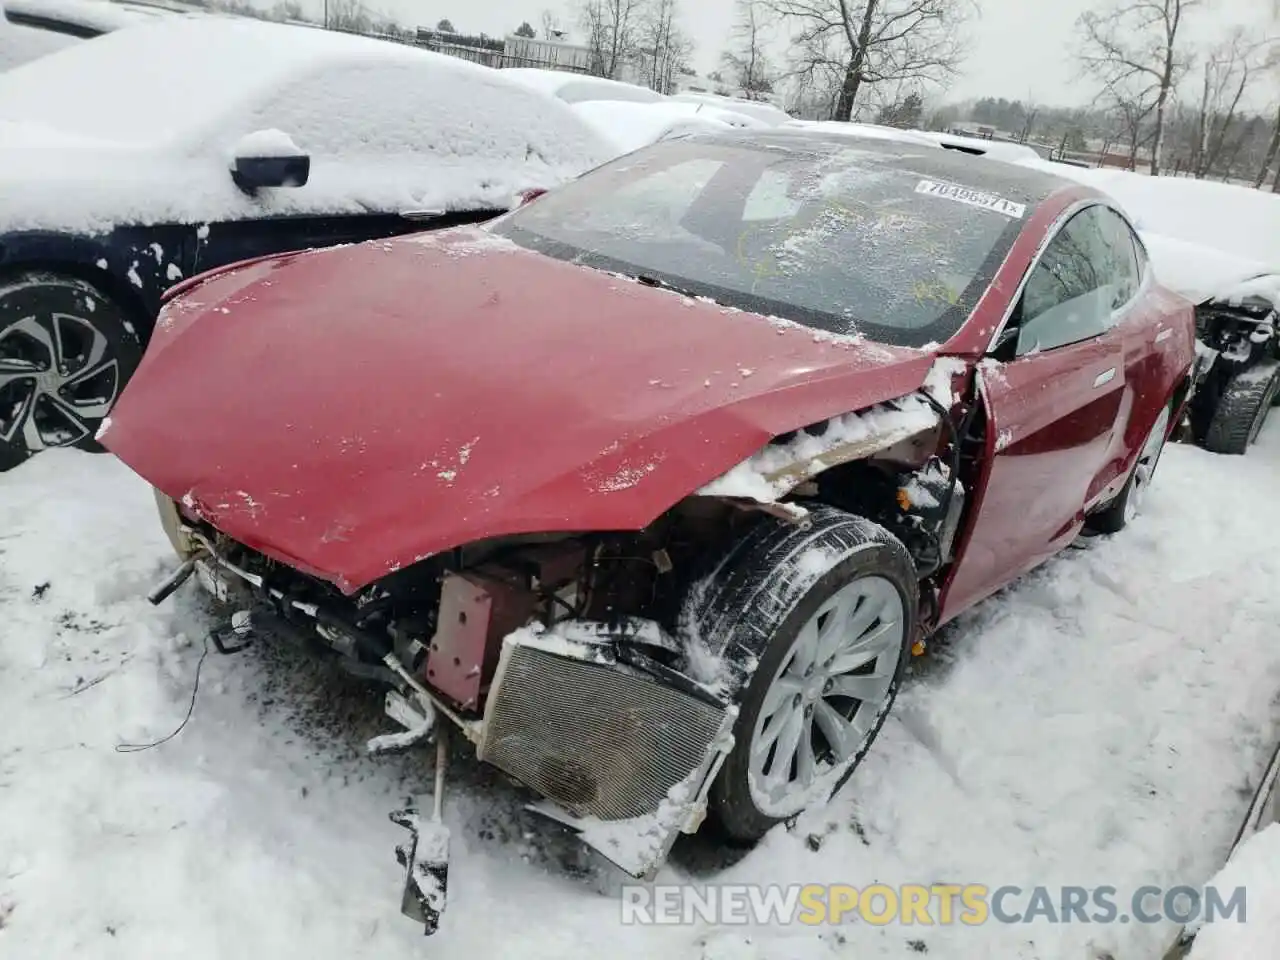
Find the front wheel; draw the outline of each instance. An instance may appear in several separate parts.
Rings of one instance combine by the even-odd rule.
[[[1141,510],[1167,440],[1172,409],[1166,405],[1146,438],[1124,487],[1119,495],[1106,507],[1089,517],[1087,523],[1090,531],[1096,533],[1116,533],[1123,529],[1137,517]]]
[[[44,449],[71,446],[92,450],[101,449],[93,437],[142,357],[142,342],[122,309],[92,285],[73,277],[31,272],[0,281],[0,470],[11,468]]]
[[[710,792],[712,820],[728,839],[753,843],[776,824],[830,798],[851,775],[877,735],[894,700],[908,660],[916,626],[917,589],[913,562],[901,542],[875,523],[826,507],[817,507],[805,527],[771,519],[762,521],[690,595],[683,623],[711,652],[743,667],[748,679],[741,694],[734,746]]]
[[[1235,377],[1225,389],[1207,430],[1204,443],[1205,447],[1212,452],[1231,455],[1243,455],[1256,440],[1273,406],[1273,402],[1280,393],[1280,363],[1272,361],[1247,370]]]

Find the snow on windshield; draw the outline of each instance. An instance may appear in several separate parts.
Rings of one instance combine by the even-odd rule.
[[[518,242],[555,256],[646,279],[756,313],[781,316],[829,332],[909,346],[945,340],[957,330],[985,288],[1023,222],[1027,205],[942,180],[949,167],[915,170],[894,152],[815,142],[812,150],[674,141],[621,161],[518,212],[500,228]]]

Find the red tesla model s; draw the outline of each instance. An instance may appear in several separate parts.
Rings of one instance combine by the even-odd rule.
[[[187,281],[164,309],[148,353],[100,437],[157,490],[164,524],[185,563],[157,600],[194,570],[207,588],[280,628],[303,633],[390,683],[389,713],[416,732],[459,727],[484,759],[543,795],[544,808],[628,870],[643,875],[708,814],[725,837],[747,842],[839,789],[870,745],[893,700],[907,660],[936,628],[1067,545],[1085,528],[1114,533],[1132,519],[1193,383],[1193,307],[1156,283],[1133,228],[1102,194],[1044,173],[916,145],[772,131],[666,141],[620,159],[481,228],[468,228],[252,261]]]

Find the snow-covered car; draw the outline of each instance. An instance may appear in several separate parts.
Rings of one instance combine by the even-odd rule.
[[[685,102],[637,85],[570,72],[528,68],[503,69],[503,75],[569,104],[580,118],[612,145],[615,154],[625,154],[661,140],[693,133],[722,131],[729,128],[748,128],[766,125],[749,115],[700,102]]]
[[[1083,527],[1115,533],[1134,517],[1188,390],[1194,354],[1193,307],[1156,283],[1131,227],[1103,195],[1037,171],[913,145],[773,129],[668,140],[603,166],[488,225],[260,260],[205,275],[167,302],[146,358],[99,437],[156,490],[162,521],[183,564],[151,597],[157,603],[194,573],[213,594],[284,630],[303,633],[393,684],[388,710],[412,739],[455,724],[492,764],[544,797],[542,808],[637,876],[656,870],[677,835],[712,817],[723,835],[747,843],[839,789],[868,750],[893,702],[907,662],[937,628],[1072,542]],[[407,854],[410,911],[430,919],[440,900]]]
[[[488,218],[509,208],[519,192],[552,187],[614,155],[614,150],[565,106],[502,77],[502,72],[406,46],[332,32],[234,18],[174,17],[90,39],[0,75],[0,384],[0,470],[52,445],[93,447],[96,428],[141,358],[164,290],[185,278],[239,259],[381,237]],[[146,90],[147,109],[138,109],[138,90]]]
[[[756,127],[755,121],[741,115],[733,115],[705,106],[668,100],[652,103],[634,103],[592,100],[577,103],[572,106],[574,113],[611,144],[616,154],[625,154],[665,139],[700,133],[714,133]]]
[[[596,101],[642,103],[659,103],[667,99],[664,95],[647,87],[579,73],[535,68],[508,68],[503,71],[504,76],[557,98],[568,104]]]
[[[934,138],[926,135],[922,132],[881,125],[852,122],[795,120],[790,120],[783,126],[788,129],[802,129],[824,134],[894,142],[941,149],[941,144]]]
[[[1134,218],[1162,282],[1197,304],[1197,329],[1207,365],[1188,413],[1191,432],[1195,441],[1216,453],[1244,454],[1255,441],[1275,404],[1280,403],[1280,196],[1224,183],[1169,177],[1155,178],[1119,170],[1081,169],[1043,161],[1029,161],[1027,165],[1048,169],[1107,191]]]
[[[686,91],[674,94],[671,98],[676,101],[700,104],[711,108],[748,116],[760,125],[774,127],[787,123],[791,118],[785,111],[769,102],[747,100],[742,98],[721,96],[716,94]]]

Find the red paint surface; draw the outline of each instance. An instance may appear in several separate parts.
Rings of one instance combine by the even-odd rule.
[[[932,354],[855,342],[819,342],[813,333],[526,252],[467,228],[260,261],[209,279],[167,305],[145,360],[116,407],[104,443],[140,475],[241,542],[351,591],[426,555],[483,538],[530,532],[637,529],[783,432],[911,392],[924,382]]]

